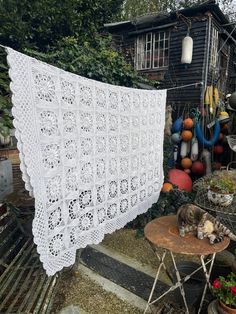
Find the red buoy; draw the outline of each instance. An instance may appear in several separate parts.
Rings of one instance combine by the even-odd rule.
[[[183,171],[178,169],[171,169],[168,173],[168,181],[177,186],[180,190],[184,190],[188,192],[192,192],[192,181],[189,175]]]

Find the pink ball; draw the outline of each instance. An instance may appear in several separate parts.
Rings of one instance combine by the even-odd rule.
[[[192,181],[189,175],[183,171],[178,169],[171,169],[168,173],[168,179],[172,184],[177,186],[180,190],[184,190],[188,192],[192,192]]]

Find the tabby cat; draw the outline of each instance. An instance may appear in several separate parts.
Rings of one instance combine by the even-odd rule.
[[[190,232],[193,231],[197,232],[197,239],[209,238],[210,244],[212,244],[223,241],[224,236],[228,236],[231,240],[236,241],[236,236],[226,227],[215,218],[211,215],[199,207],[195,205],[191,204],[184,204],[178,209],[177,216],[177,222],[180,236],[184,237],[186,232]]]

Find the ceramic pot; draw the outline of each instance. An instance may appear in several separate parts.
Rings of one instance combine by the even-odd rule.
[[[230,314],[236,314],[236,309],[231,308],[220,301],[219,302],[219,306],[222,310],[223,309],[224,312]]]
[[[234,194],[222,194],[214,191],[210,189],[209,189],[207,194],[208,200],[215,204],[215,205],[219,205],[225,207],[229,206],[232,202],[234,197]]]

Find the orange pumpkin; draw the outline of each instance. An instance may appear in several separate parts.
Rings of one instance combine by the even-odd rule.
[[[162,189],[161,191],[165,193],[169,192],[172,188],[173,190],[173,185],[170,183],[167,182],[163,184]]]
[[[192,119],[191,118],[187,118],[183,121],[183,125],[184,129],[191,129],[193,127],[194,123]]]
[[[181,134],[181,136],[184,142],[185,141],[186,142],[191,141],[191,140],[193,136],[192,132],[188,130],[183,130]]]
[[[188,169],[191,168],[192,164],[192,160],[190,158],[186,157],[181,160],[181,165],[184,169]]]

